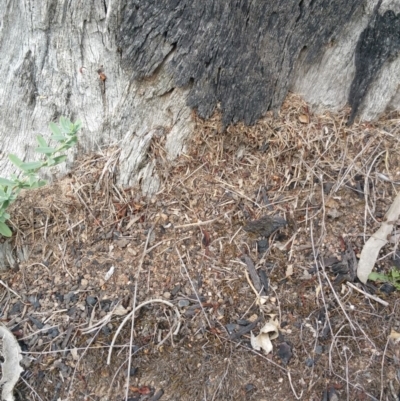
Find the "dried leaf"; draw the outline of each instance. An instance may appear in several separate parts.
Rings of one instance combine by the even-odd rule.
[[[357,271],[357,275],[360,281],[365,284],[367,282],[369,274],[372,272],[374,266],[381,248],[386,245],[393,230],[394,223],[398,220],[400,213],[400,192],[396,197],[385,216],[380,228],[371,236],[365,244],[361,253]]]
[[[308,124],[309,122],[309,116],[305,114],[300,114],[298,118],[300,122],[304,124]]]
[[[390,334],[389,337],[395,344],[399,342],[400,342],[400,333],[399,333],[392,329]]]
[[[209,232],[205,230],[202,230],[203,237],[202,239],[202,243],[205,248],[206,248],[210,245],[211,241],[211,237]]]
[[[73,360],[77,361],[79,358],[78,352],[77,348],[74,348],[70,349],[70,350]]]
[[[293,274],[293,265],[291,264],[287,266],[286,273],[286,277],[292,276]]]
[[[104,279],[106,280],[104,281],[108,281],[111,277],[113,274],[115,269],[114,266],[111,266],[110,268],[105,275]]]
[[[121,305],[119,305],[113,310],[113,314],[119,316],[123,316],[127,314],[128,312],[128,310]]]
[[[271,340],[276,339],[279,335],[277,326],[276,322],[271,320],[271,321],[265,324],[260,331],[259,336],[254,336],[251,331],[251,344],[252,348],[258,351],[263,349],[267,355],[272,351],[273,347]]]
[[[19,345],[13,334],[4,326],[0,323],[0,340],[2,343],[2,350],[1,354],[5,361],[1,364],[2,372],[2,377],[0,381],[0,385],[2,385],[2,401],[14,401],[13,391],[14,387],[18,380],[23,369],[20,365],[20,361],[22,360],[21,350]]]

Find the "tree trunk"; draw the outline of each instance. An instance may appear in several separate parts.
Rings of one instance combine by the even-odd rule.
[[[159,178],[146,155],[154,135],[165,135],[168,157],[172,159],[182,152],[194,126],[190,110],[195,108],[200,116],[208,118],[218,106],[222,110],[224,125],[242,121],[252,124],[268,110],[278,111],[289,90],[300,93],[314,108],[339,109],[349,102],[352,107],[349,123],[357,116],[364,120],[375,119],[387,109],[400,107],[400,94],[397,79],[400,75],[400,5],[398,0],[377,1],[367,0],[284,0],[269,2],[258,0],[225,1],[207,0],[196,2],[185,0],[115,0],[72,2],[57,0],[6,0],[0,3],[0,49],[2,56],[0,67],[0,112],[1,170],[4,177],[14,170],[6,155],[12,152],[23,158],[32,159],[35,135],[48,132],[47,124],[62,115],[84,122],[77,152],[94,150],[103,145],[118,145],[121,149],[119,182],[123,185],[141,184],[144,193],[154,193],[159,187]]]
[[[387,109],[400,107],[400,91],[397,83],[400,72],[400,5],[398,0],[279,0],[272,2],[257,0],[226,1],[206,0],[195,2],[187,0],[130,0],[77,1],[45,0],[27,1],[5,0],[0,3],[0,46],[2,57],[0,68],[0,131],[2,147],[1,169],[4,177],[13,170],[5,155],[11,152],[31,159],[35,135],[48,132],[47,124],[62,115],[74,119],[81,118],[84,128],[80,140],[81,151],[95,150],[102,145],[121,146],[119,182],[124,185],[133,185],[140,182],[145,193],[157,192],[159,180],[153,165],[146,162],[146,154],[153,135],[166,135],[166,149],[170,159],[181,152],[194,127],[190,109],[196,109],[200,116],[207,118],[219,106],[225,125],[241,121],[252,124],[268,110],[278,111],[289,90],[300,93],[314,107],[337,109],[348,103],[353,107],[349,123],[357,116],[364,120],[375,119]]]

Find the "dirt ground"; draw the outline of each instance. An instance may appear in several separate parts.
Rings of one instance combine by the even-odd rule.
[[[396,195],[400,179],[400,114],[392,112],[376,123],[345,126],[349,111],[314,115],[298,97],[290,95],[277,118],[268,115],[251,128],[240,124],[221,132],[220,115],[206,121],[197,119],[196,132],[187,146],[187,152],[174,161],[167,160],[162,136],[153,142],[148,157],[156,161],[163,188],[151,198],[143,197],[137,188],[121,188],[116,183],[118,176],[118,148],[108,149],[79,159],[70,175],[37,191],[24,193],[11,210],[14,233],[12,241],[15,251],[24,251],[28,258],[1,274],[0,302],[1,318],[19,340],[24,356],[24,372],[15,391],[17,400],[64,401],[68,400],[129,401],[296,400],[400,400],[400,347],[388,335],[400,331],[400,295],[389,285],[370,282],[363,286],[356,278],[357,261],[366,240],[378,229],[384,215]],[[271,319],[279,329],[270,354],[253,349],[250,341]],[[380,255],[376,269],[385,272],[400,264],[395,233]],[[366,296],[367,292],[387,302],[386,306]],[[131,310],[140,306],[133,320]]]

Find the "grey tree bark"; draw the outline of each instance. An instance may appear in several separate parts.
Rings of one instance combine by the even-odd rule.
[[[357,115],[364,120],[375,119],[389,108],[400,109],[400,0],[278,0],[271,2],[260,0],[101,0],[2,0],[0,4],[0,105],[0,165],[2,176],[7,176],[13,169],[5,155],[12,152],[23,158],[31,159],[36,133],[48,133],[47,124],[63,115],[73,119],[81,118],[84,127],[80,139],[80,152],[95,150],[100,146],[118,145],[121,149],[119,182],[123,185],[141,184],[144,193],[155,193],[161,184],[153,162],[147,162],[146,156],[153,135],[165,135],[168,157],[172,159],[185,149],[185,142],[193,131],[192,108],[207,119],[217,106],[221,109],[225,126],[241,120],[251,125],[268,110],[278,110],[289,90],[299,93],[315,108],[339,109],[348,103],[352,106],[351,123]]]

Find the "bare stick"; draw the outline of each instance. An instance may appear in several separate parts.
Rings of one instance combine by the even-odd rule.
[[[345,283],[350,287],[366,296],[367,297],[374,300],[379,303],[386,307],[389,306],[389,303],[383,300],[378,297],[371,294],[369,294],[355,286],[355,285],[349,282]]]
[[[175,229],[191,227],[196,226],[206,225],[216,221],[220,219],[219,217],[211,220],[205,221],[204,222],[200,221],[196,223],[192,223],[180,225],[174,226]]]
[[[127,378],[126,389],[125,400],[127,401],[128,399],[129,390],[130,378],[131,362],[132,356],[133,336],[134,327],[135,319],[135,315],[134,313],[132,314],[131,329],[130,337],[129,352],[128,365],[127,374]],[[135,310],[136,306],[137,286],[137,282],[136,280],[135,285],[133,303],[133,310]]]
[[[195,288],[188,272],[185,264],[177,247],[175,247],[177,253],[179,257],[181,263],[183,267],[191,285],[194,292],[201,308],[205,318],[208,324],[209,328],[213,327],[211,325],[204,309],[201,301],[197,292]]]
[[[21,298],[21,296],[20,296],[5,283],[1,280],[0,279],[0,284],[4,286],[7,290],[11,292],[19,298]]]
[[[302,396],[303,392],[303,389],[301,392],[299,396],[297,396],[297,395],[294,388],[292,383],[290,371],[288,369],[287,374],[290,385],[291,388],[294,395],[297,400],[300,400]]]
[[[382,401],[383,397],[384,389],[384,363],[385,361],[387,348],[390,340],[390,338],[388,338],[386,343],[384,351],[382,356],[381,369],[381,382],[380,401]]]
[[[109,365],[111,360],[111,356],[113,347],[115,343],[116,339],[123,327],[126,323],[132,316],[132,315],[144,306],[149,304],[156,303],[161,303],[165,304],[170,307],[175,311],[177,318],[177,327],[173,333],[173,335],[177,335],[179,333],[180,327],[180,321],[181,317],[179,312],[177,308],[171,303],[167,301],[160,299],[152,299],[154,300],[149,300],[144,302],[139,305],[132,311],[127,315],[118,328],[114,336],[110,346],[107,361],[107,365]]]

